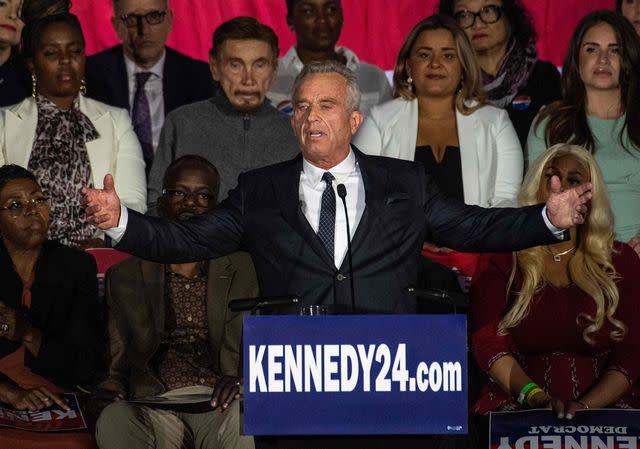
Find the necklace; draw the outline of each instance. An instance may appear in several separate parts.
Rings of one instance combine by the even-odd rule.
[[[547,247],[545,247],[547,250],[553,257],[554,262],[561,262],[561,257],[570,253],[576,249],[576,247],[575,246],[559,253],[554,253]]]

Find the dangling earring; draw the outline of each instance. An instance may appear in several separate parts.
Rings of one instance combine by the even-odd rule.
[[[84,78],[81,80],[80,89],[80,93],[84,96],[86,96],[87,92],[86,80]]]
[[[35,74],[31,74],[32,84],[32,97],[35,98],[36,98],[37,94],[37,78]]]
[[[410,76],[408,76],[407,81],[408,84],[411,85],[413,81],[412,77]]]

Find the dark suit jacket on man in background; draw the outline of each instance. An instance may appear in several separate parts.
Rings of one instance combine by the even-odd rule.
[[[153,373],[150,363],[156,352],[165,332],[165,269],[164,265],[132,257],[110,268],[106,277],[109,342],[111,359],[107,378],[101,383],[102,387],[119,392],[130,398],[137,398],[162,394],[166,388]],[[207,284],[207,316],[209,341],[214,359],[214,371],[220,375],[241,376],[241,356],[242,314],[228,311],[229,300],[257,296],[257,282],[249,254],[238,252],[209,261]]]
[[[497,252],[514,250],[558,241],[543,222],[541,205],[518,209],[485,209],[453,201],[439,192],[432,179],[415,162],[365,155],[353,147],[358,162],[366,194],[366,207],[352,241],[356,308],[360,313],[410,313],[415,311],[417,301],[405,290],[415,282],[422,243],[427,240],[436,244],[467,252]],[[238,185],[216,209],[185,222],[171,222],[130,212],[126,231],[116,248],[152,260],[178,263],[217,257],[242,249],[251,254],[257,273],[261,296],[296,294],[307,304],[327,304],[346,309],[351,302],[347,258],[338,270],[300,209],[299,187],[302,159],[301,154],[294,159],[240,175]]]
[[[163,77],[164,101],[164,109],[165,115],[180,106],[210,98],[214,90],[214,85],[207,63],[186,56],[166,46],[166,56]],[[87,96],[110,105],[130,110],[129,87],[122,45],[117,45],[87,58],[85,76],[87,84]]]

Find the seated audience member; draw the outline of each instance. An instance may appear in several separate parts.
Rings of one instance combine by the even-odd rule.
[[[250,17],[237,17],[220,25],[213,34],[213,44],[210,54],[210,68],[214,79],[219,82],[220,87],[212,98],[180,108],[167,117],[149,179],[149,207],[153,208],[161,190],[162,178],[167,167],[176,158],[185,154],[198,154],[216,163],[220,173],[220,199],[226,198],[228,191],[235,187],[238,175],[246,171],[290,159],[299,152],[289,119],[286,115],[277,111],[264,97],[274,79],[278,53],[278,39],[271,28]]]
[[[616,0],[616,11],[624,16],[635,27],[636,33],[640,34],[640,0]]]
[[[6,106],[17,103],[28,96],[28,74],[18,59],[16,52],[18,43],[19,44],[24,23],[22,19],[20,11],[22,0],[6,0],[0,3],[0,107]]]
[[[24,49],[33,81],[33,98],[27,98],[20,103],[3,110],[0,116],[0,164],[13,163],[28,168],[33,173],[50,200],[52,221],[49,230],[49,238],[59,240],[64,244],[83,247],[102,245],[102,240],[95,238],[96,228],[88,224],[77,193],[82,186],[90,185],[101,186],[106,173],[112,173],[123,192],[123,203],[143,213],[146,208],[146,190],[144,170],[144,161],[127,112],[82,96],[85,59],[85,42],[77,16],[63,12],[28,24],[25,30]]]
[[[522,151],[514,129],[505,111],[483,103],[483,94],[480,74],[469,40],[452,19],[442,15],[434,15],[418,23],[410,32],[399,53],[394,72],[395,99],[390,102],[374,107],[354,140],[354,144],[365,153],[419,161],[433,177],[439,189],[450,196],[466,203],[485,207],[514,206],[522,177],[523,163]]]
[[[67,408],[59,393],[91,384],[99,367],[100,353],[100,327],[96,265],[92,256],[46,239],[50,216],[47,199],[32,173],[16,165],[0,166],[0,283],[2,290],[0,306],[0,401],[16,409],[35,411],[57,405]],[[92,448],[91,435],[86,433],[42,434],[3,428],[0,432],[0,447],[23,448]]]
[[[391,89],[385,73],[377,66],[363,62],[348,48],[336,45],[341,33],[343,22],[343,12],[340,0],[286,0],[287,10],[286,23],[296,35],[296,42],[279,62],[277,77],[268,94],[269,98],[278,109],[289,114],[293,113],[292,96],[292,89],[295,79],[302,69],[303,65],[312,61],[335,60],[345,65],[356,74],[361,92],[361,101],[360,110],[366,115],[373,106],[391,99]]]
[[[180,264],[160,264],[132,257],[111,268],[107,275],[107,300],[111,361],[107,379],[101,383],[101,397],[108,399],[130,399],[155,395],[187,386],[205,385],[214,387],[211,411],[197,413],[160,409],[117,401],[105,408],[97,423],[97,441],[101,448],[175,447],[218,448],[253,448],[253,438],[239,435],[239,406],[234,397],[239,393],[241,354],[242,316],[228,311],[227,304],[230,299],[257,296],[257,283],[251,259],[247,253],[237,252],[211,261]],[[220,179],[216,167],[200,156],[186,155],[173,162],[167,170],[163,183],[163,192],[158,205],[160,216],[176,220],[186,220],[195,215],[203,214],[216,206]]]
[[[638,278],[640,274],[640,260],[628,245],[614,240],[613,217],[603,177],[593,156],[580,146],[560,144],[551,148],[535,161],[525,177],[520,196],[522,205],[530,205],[545,200],[551,190],[568,189],[580,183],[591,182],[593,198],[586,206],[584,223],[569,229],[570,240],[520,251],[490,256],[486,269],[472,285],[471,324],[473,350],[480,367],[487,371],[491,379],[472,408],[473,413],[484,415],[491,411],[550,407],[561,417],[571,418],[578,409],[620,407],[637,407],[640,403],[636,383],[640,370],[640,311]]]
[[[209,98],[214,90],[206,63],[193,59],[166,46],[167,38],[172,29],[173,13],[167,0],[113,0],[114,16],[110,21],[119,39],[122,43],[87,58],[87,95],[104,103],[130,111],[136,134],[141,144],[148,172],[156,150],[166,114],[183,105]]]
[[[521,0],[440,0],[439,12],[452,16],[467,34],[475,50],[477,59],[482,71],[483,82],[489,104],[507,109],[523,148],[525,144],[530,125],[541,107],[561,98],[560,76],[557,68],[550,62],[539,60],[535,43],[536,37],[532,20]]]
[[[534,160],[549,146],[561,143],[569,143],[583,146],[592,152],[602,171],[610,197],[615,220],[616,239],[630,244],[640,254],[640,83],[640,41],[628,21],[612,11],[595,11],[585,16],[578,25],[572,36],[564,64],[562,79],[564,95],[563,99],[543,109],[531,129],[527,144],[528,160]]]

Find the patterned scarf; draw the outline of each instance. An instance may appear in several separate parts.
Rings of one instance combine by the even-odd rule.
[[[538,59],[536,46],[533,43],[524,48],[518,45],[514,39],[499,65],[497,72],[495,76],[488,74],[483,71],[483,82],[488,102],[497,107],[504,108],[509,105],[520,90],[525,86]]]
[[[80,189],[85,186],[90,186],[92,178],[86,143],[99,138],[99,134],[88,117],[80,112],[77,98],[68,112],[63,110],[39,94],[36,98],[38,117],[36,133],[28,167],[35,175],[43,191],[49,198],[51,221],[48,238],[57,240],[66,245],[75,246],[92,237],[95,230],[86,220],[83,208],[80,203]]]

